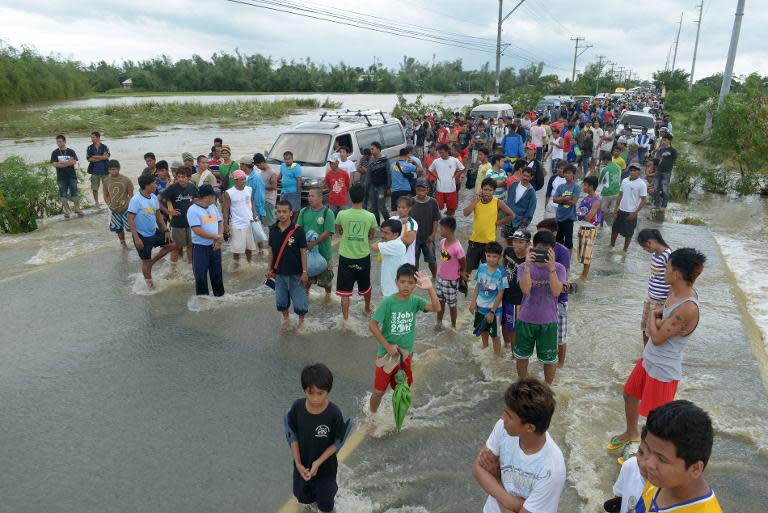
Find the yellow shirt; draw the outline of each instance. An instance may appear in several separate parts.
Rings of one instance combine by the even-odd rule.
[[[626,169],[627,166],[625,161],[622,157],[618,156],[619,157],[613,157],[612,159],[613,163],[617,164],[620,168],[622,172]]]
[[[656,503],[656,498],[659,492],[659,488],[647,481],[641,497],[636,506],[635,513],[663,513],[667,512],[672,513],[722,513],[722,510],[711,488],[708,493],[700,497],[681,503],[663,508],[658,507]]]
[[[485,204],[480,201],[475,205],[474,209],[473,230],[469,241],[480,243],[496,242],[496,223],[498,219],[498,199],[494,197],[489,203]]]

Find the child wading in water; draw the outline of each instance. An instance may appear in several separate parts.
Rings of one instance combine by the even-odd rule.
[[[442,322],[445,312],[446,304],[449,309],[452,328],[456,329],[457,317],[457,303],[459,288],[459,284],[466,267],[465,253],[461,244],[455,236],[456,220],[452,217],[445,217],[439,220],[439,229],[441,237],[440,244],[440,258],[441,264],[437,278],[436,288],[441,307],[437,317],[436,329],[442,329]]]
[[[293,493],[301,504],[316,504],[320,512],[335,512],[335,496],[338,489],[336,478],[338,464],[336,455],[343,443],[345,428],[341,410],[327,398],[333,387],[333,374],[324,364],[315,364],[304,368],[301,375],[301,385],[306,396],[295,401],[286,416],[286,428],[294,461],[293,480]]]
[[[501,305],[503,298],[503,290],[507,288],[506,271],[499,265],[503,249],[497,242],[489,242],[485,248],[486,263],[480,265],[476,274],[477,285],[474,290],[473,297],[469,307],[470,312],[475,313],[474,326],[475,332],[480,331],[483,349],[487,348],[489,336],[492,340],[495,356],[501,356],[501,344],[498,329],[497,318],[501,316]],[[481,329],[484,320],[487,325]]]
[[[409,387],[413,381],[411,365],[415,334],[415,321],[417,312],[439,312],[440,304],[428,274],[419,273],[412,264],[404,264],[397,271],[396,280],[398,293],[384,298],[375,311],[368,327],[377,341],[377,354],[374,389],[370,401],[370,412],[375,413],[388,386],[395,387],[395,378],[400,367],[401,354],[403,359],[403,369],[407,377]],[[413,293],[416,287],[429,292],[431,303]]]

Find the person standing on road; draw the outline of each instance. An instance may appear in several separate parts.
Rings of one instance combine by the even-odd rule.
[[[57,173],[57,182],[60,200],[62,205],[64,217],[68,219],[70,214],[68,199],[74,203],[74,208],[75,212],[79,217],[83,216],[80,206],[78,194],[77,176],[75,169],[78,160],[75,151],[66,147],[66,137],[63,135],[57,135],[56,139],[57,149],[52,152],[50,160]]]
[[[215,205],[216,198],[213,186],[206,184],[202,184],[196,192],[194,204],[190,206],[185,215],[186,221],[191,229],[191,237],[193,260],[193,271],[195,279],[196,295],[209,295],[208,283],[209,276],[214,295],[218,297],[224,295],[221,250],[223,242],[223,223],[221,215]]]
[[[386,205],[386,198],[387,190],[390,185],[390,175],[388,159],[381,154],[382,147],[379,142],[373,141],[370,148],[371,157],[368,163],[366,171],[368,178],[368,201],[367,208],[374,215],[377,227],[380,221],[386,220],[390,217],[390,213]]]
[[[230,234],[230,248],[233,257],[235,269],[240,265],[240,254],[245,253],[246,259],[249,265],[252,261],[252,250],[258,249],[250,226],[253,221],[259,219],[254,207],[251,187],[246,186],[247,175],[238,168],[232,175],[235,185],[222,194],[224,231]]]
[[[89,164],[87,171],[90,176],[91,188],[94,200],[94,206],[98,209],[100,205],[98,191],[108,173],[107,162],[110,158],[110,153],[108,147],[100,142],[101,135],[97,130],[90,133],[92,144],[88,146],[86,153]]]
[[[656,155],[659,161],[656,171],[654,183],[655,192],[654,197],[654,205],[663,209],[667,207],[670,194],[670,184],[672,171],[677,159],[677,150],[672,145],[673,135],[667,132],[663,137],[661,142],[661,146]]]
[[[614,221],[612,227],[610,244],[613,249],[619,234],[625,238],[623,251],[627,252],[637,224],[637,219],[639,211],[645,206],[647,195],[647,185],[645,181],[639,177],[640,173],[640,168],[639,164],[633,163],[630,167],[630,173],[629,178],[622,181],[616,207],[614,210]]]

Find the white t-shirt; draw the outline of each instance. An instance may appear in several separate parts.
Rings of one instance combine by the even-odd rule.
[[[626,178],[621,182],[620,190],[622,194],[622,198],[619,207],[620,210],[626,212],[634,212],[639,206],[641,198],[647,196],[647,185],[644,179],[639,178],[632,180]]]
[[[603,129],[598,127],[597,129],[593,127],[592,132],[593,130],[593,148],[599,148],[601,145],[601,139],[604,133]]]
[[[348,174],[351,178],[352,177],[352,173],[356,171],[357,167],[355,163],[348,159],[349,160],[343,161],[339,160],[338,165],[339,168],[345,170]]]
[[[459,160],[451,156],[446,159],[439,158],[433,161],[430,166],[429,170],[437,174],[436,191],[442,193],[451,193],[456,191],[456,185],[454,175],[457,170],[463,170],[464,166]]]
[[[516,203],[520,201],[526,191],[529,188],[524,186],[520,183],[519,182],[516,188],[515,200],[515,204]]]
[[[599,150],[604,151],[610,152],[613,146],[615,134],[615,132],[611,130],[611,131],[606,130],[603,135],[607,137],[611,136],[611,139],[602,142]]]
[[[232,228],[239,229],[248,228],[253,220],[252,197],[252,190],[250,186],[245,186],[242,192],[235,187],[230,188],[226,192],[230,200],[230,217],[229,221]]]
[[[559,499],[565,484],[566,470],[563,456],[561,450],[547,432],[545,445],[537,453],[530,455],[524,453],[519,445],[519,437],[509,436],[504,427],[501,418],[496,424],[486,443],[486,447],[495,455],[499,457],[502,484],[508,493],[524,499],[524,508],[531,513],[557,513]],[[489,496],[483,508],[483,513],[501,513],[496,498]]]
[[[399,239],[402,240],[407,233],[412,232],[418,232],[418,223],[411,217],[409,217],[407,224],[403,224],[403,228],[400,235]],[[414,238],[414,242],[407,246],[406,257],[406,262],[415,265],[415,248],[416,246]],[[389,219],[394,219],[402,221],[398,216],[393,216]]]
[[[637,501],[641,499],[642,493],[647,481],[641,476],[639,467],[637,463],[636,457],[632,457],[623,463],[618,477],[613,487],[613,492],[615,496],[622,498],[621,505],[619,513],[634,513]]]
[[[541,126],[537,125],[530,128],[531,142],[538,147],[542,147],[544,143],[544,139],[546,135],[546,130]]]
[[[493,134],[494,138],[497,144],[501,144],[502,141],[505,135],[505,130],[504,126],[499,126],[497,125],[495,129],[494,127]]]
[[[565,178],[561,176],[557,176],[553,179],[552,186],[552,193],[553,195],[545,207],[546,210],[552,213],[555,213],[558,207],[558,204],[555,204],[553,200],[554,194],[557,189],[561,184],[565,184],[566,182]]]
[[[563,160],[563,148],[555,145],[562,145],[562,137],[557,136],[552,139],[553,149],[551,159],[558,159]]]
[[[396,277],[397,269],[402,265],[406,263],[406,248],[401,239],[397,238],[390,241],[378,242],[379,251],[382,256],[382,260],[380,274],[381,290],[384,297],[389,296],[398,292],[398,288],[396,284]]]

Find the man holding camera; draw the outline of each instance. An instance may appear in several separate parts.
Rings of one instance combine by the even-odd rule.
[[[549,231],[541,230],[533,236],[533,246],[529,251],[525,264],[518,266],[517,277],[523,295],[516,330],[516,340],[513,354],[516,359],[516,365],[519,378],[527,377],[528,361],[535,347],[538,360],[544,365],[544,377],[548,384],[553,383],[558,363],[558,317],[557,304],[558,298],[563,289],[563,284],[567,282],[567,273],[564,266],[555,261],[555,235]]]

